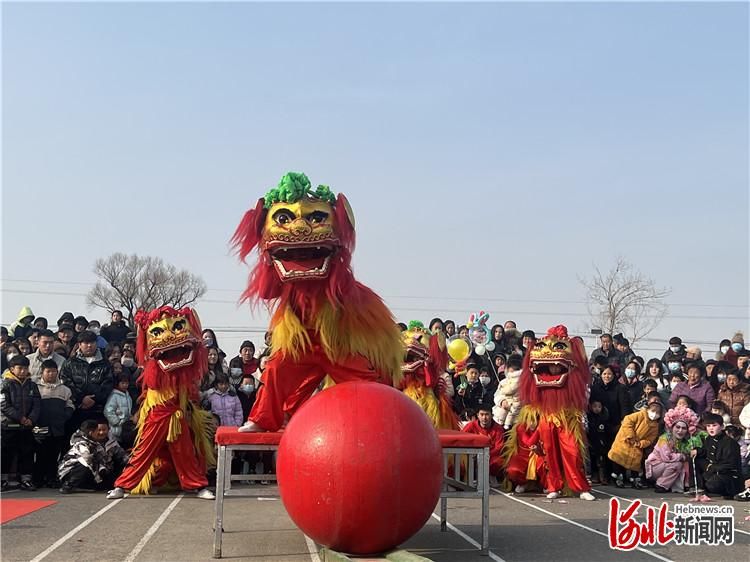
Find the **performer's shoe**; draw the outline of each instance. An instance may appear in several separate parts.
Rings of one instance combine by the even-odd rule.
[[[551,491],[546,495],[547,499],[557,499],[559,496],[559,492],[555,491]]]
[[[125,493],[124,489],[120,487],[115,487],[115,488],[109,491],[106,496],[106,499],[120,499],[124,497]]]
[[[587,501],[593,501],[596,499],[594,495],[587,491],[586,491],[584,492],[583,492],[579,495],[580,499]]]
[[[521,485],[517,485],[514,490],[516,492],[514,493],[520,494],[524,493],[526,490],[525,486]]]
[[[747,488],[742,492],[734,496],[734,499],[738,501],[750,501],[750,488]]]
[[[668,493],[671,491],[658,485],[655,485],[654,488],[654,492],[660,494]]]
[[[209,489],[207,488],[203,488],[197,491],[196,496],[198,499],[202,499],[211,500],[215,499],[215,494]]]
[[[243,425],[238,428],[238,432],[264,432],[264,429],[254,422],[250,421],[246,421]]]

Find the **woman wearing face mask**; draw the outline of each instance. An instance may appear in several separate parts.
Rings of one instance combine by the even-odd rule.
[[[740,425],[740,414],[745,406],[750,403],[750,385],[741,381],[739,375],[735,370],[729,373],[719,372],[716,377],[721,383],[718,393],[718,400],[724,403],[727,407],[731,424],[736,425]]]
[[[742,332],[736,332],[730,342],[730,346],[724,354],[723,360],[727,361],[735,367],[737,367],[737,359],[740,354],[744,354],[745,350],[744,345],[744,337]],[[722,349],[726,348],[722,345]]]
[[[8,363],[12,358],[21,354],[19,349],[15,343],[6,343],[3,347],[1,371],[4,373],[8,368]]]
[[[641,365],[636,361],[630,361],[625,367],[621,381],[623,385],[625,385],[628,395],[630,406],[630,410],[632,411],[636,402],[640,400],[643,394],[644,386],[640,378]]]
[[[690,472],[689,468],[690,450],[694,446],[692,437],[696,434],[699,418],[693,411],[687,408],[670,409],[664,417],[666,431],[662,434],[652,452],[645,461],[646,477],[657,481],[654,489],[655,493],[678,492],[683,492],[690,487]]]
[[[645,371],[645,378],[655,381],[657,386],[657,390],[663,403],[667,403],[669,399],[671,391],[671,387],[668,379],[666,376],[664,365],[658,358],[652,358],[647,363]]]
[[[623,420],[614,442],[609,452],[608,457],[613,464],[612,476],[617,487],[624,488],[626,479],[631,482],[634,488],[639,489],[643,487],[641,469],[641,464],[644,450],[653,445],[658,435],[660,420],[664,408],[660,402],[654,402],[646,409],[628,415]]]

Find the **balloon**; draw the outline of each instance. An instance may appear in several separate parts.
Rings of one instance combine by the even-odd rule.
[[[471,345],[463,338],[455,336],[448,342],[448,353],[452,360],[457,363],[463,361],[468,358],[471,352]]]
[[[485,345],[486,350],[489,352],[490,352],[494,351],[495,347],[496,347],[494,342],[490,341]]]
[[[476,353],[481,356],[485,354],[486,348],[485,350],[485,345],[481,344],[477,344],[479,345],[476,345],[475,350]]]

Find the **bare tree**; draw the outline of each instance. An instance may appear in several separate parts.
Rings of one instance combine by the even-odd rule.
[[[110,312],[121,308],[126,314],[128,323],[132,328],[135,313],[139,308],[148,309],[169,305],[179,308],[193,303],[206,293],[207,287],[202,278],[185,270],[181,270],[157,257],[130,255],[115,253],[108,257],[95,260],[94,271],[99,280],[87,295],[87,303],[91,306],[100,307]]]
[[[659,288],[652,279],[645,276],[620,255],[612,268],[604,273],[595,264],[595,274],[590,278],[579,278],[579,282],[586,288],[588,309],[595,328],[599,328],[610,334],[621,332],[627,336],[631,345],[651,333],[660,323],[669,311],[665,299],[671,292],[670,288]]]

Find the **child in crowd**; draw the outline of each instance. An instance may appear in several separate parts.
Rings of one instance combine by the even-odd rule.
[[[41,377],[38,384],[41,400],[40,416],[38,422],[39,431],[36,437],[36,461],[34,467],[34,481],[38,487],[45,485],[55,488],[60,487],[57,478],[57,468],[60,455],[67,445],[65,437],[65,424],[72,417],[74,410],[71,390],[59,381],[58,374],[58,366],[54,360],[49,359],[42,362],[41,369]]]
[[[223,374],[216,375],[214,391],[208,393],[208,401],[211,407],[211,412],[219,416],[222,426],[240,426],[244,422],[242,406],[240,400],[230,387],[229,378]]]
[[[115,379],[115,386],[106,402],[105,406],[104,413],[109,423],[109,429],[111,436],[118,440],[122,444],[123,425],[131,419],[132,403],[132,399],[128,392],[130,384],[130,378],[128,374],[122,373]]]
[[[675,404],[675,408],[688,408],[695,412],[696,406],[695,402],[689,397],[685,395],[680,395],[677,400]]]
[[[726,404],[722,401],[718,400],[714,400],[711,405],[711,413],[721,416],[723,420],[724,426],[728,426],[731,422],[731,419],[729,409]]]
[[[611,432],[609,413],[600,400],[596,398],[592,398],[589,403],[589,407],[587,415],[587,429],[589,445],[590,466],[592,483],[606,483],[607,479],[605,469],[607,456],[612,443],[610,436]]]
[[[459,384],[457,395],[454,399],[454,407],[460,415],[467,409],[471,409],[476,412],[479,406],[483,401],[485,392],[483,387],[479,380],[479,369],[475,364],[471,363],[466,366],[466,382]]]
[[[721,415],[706,412],[703,417],[703,421],[708,434],[702,446],[691,451],[691,455],[694,459],[698,486],[696,493],[700,493],[700,488],[711,494],[719,495],[726,499],[730,499],[742,490],[740,448],[739,444],[725,433],[723,429],[724,422]]]
[[[98,420],[91,419],[83,421],[79,429],[72,435],[70,443],[71,447],[61,460],[58,470],[58,475],[61,485],[59,492],[63,494],[71,493],[74,489],[97,490],[106,490],[112,488],[116,479],[126,464],[128,456],[116,440],[110,435],[108,423],[105,419]]]
[[[659,429],[659,420],[663,412],[663,407],[660,402],[654,402],[645,410],[640,410],[626,416],[623,421],[607,457],[614,463],[612,476],[615,480],[616,486],[621,488],[625,487],[625,478],[628,477],[635,489],[643,488],[641,467],[645,449],[652,446],[658,437]]]
[[[654,399],[661,401],[660,396],[656,389],[657,383],[651,379],[649,379],[644,382],[644,387],[641,398],[635,402],[633,409],[635,411],[645,409],[648,405],[650,400]]]
[[[13,460],[17,458],[21,489],[29,491],[37,490],[32,481],[32,475],[34,460],[34,435],[31,429],[38,423],[41,407],[41,399],[38,387],[29,377],[29,359],[22,355],[16,355],[8,361],[9,370],[4,373],[0,393],[0,424],[2,428],[0,434],[1,464],[1,491],[9,490],[9,473]]]
[[[745,433],[741,427],[733,425],[727,425],[725,428],[725,433],[739,444],[740,448],[740,456],[741,476],[743,480],[750,478],[750,440],[745,438]]]

